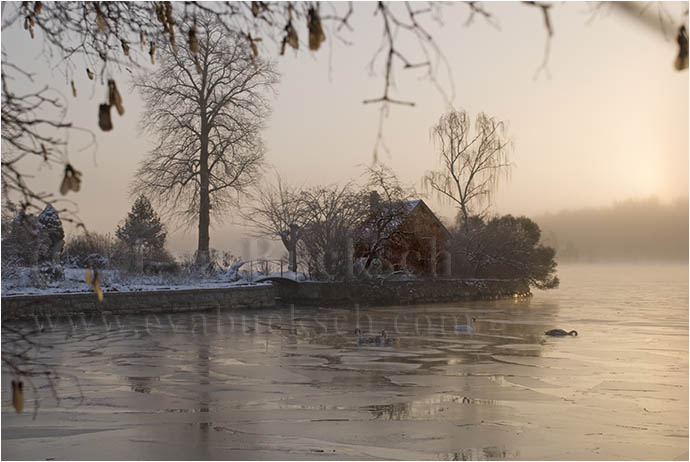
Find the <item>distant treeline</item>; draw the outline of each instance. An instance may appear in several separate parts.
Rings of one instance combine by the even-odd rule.
[[[577,210],[565,210],[555,214],[547,214],[534,217],[541,229],[543,242],[557,250],[556,260],[561,262],[634,261],[688,261],[688,198],[677,199],[667,205],[655,198],[648,199],[632,199],[616,203],[612,206],[599,208],[585,208]]]

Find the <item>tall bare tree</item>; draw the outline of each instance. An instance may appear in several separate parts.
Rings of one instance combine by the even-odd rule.
[[[73,167],[67,155],[68,132],[78,129],[62,113],[68,102],[58,95],[66,90],[76,96],[75,75],[85,74],[106,86],[105,74],[117,82],[125,69],[138,68],[143,62],[156,60],[159,52],[165,45],[195,41],[193,22],[199,14],[212,14],[228,33],[240,35],[256,54],[284,55],[287,49],[317,51],[328,40],[350,42],[346,35],[355,33],[359,19],[368,15],[355,15],[354,11],[372,9],[379,22],[383,41],[371,61],[372,68],[378,66],[384,84],[382,94],[364,102],[382,104],[381,125],[386,107],[391,104],[413,104],[393,93],[393,75],[399,69],[426,69],[435,85],[442,45],[434,39],[433,19],[439,22],[450,4],[431,2],[369,3],[335,2],[158,2],[120,1],[98,2],[71,1],[67,2],[22,1],[2,3],[2,31],[22,26],[27,40],[43,40],[43,60],[56,72],[64,74],[65,88],[40,88],[33,84],[23,93],[14,88],[19,81],[33,81],[30,69],[17,66],[13,52],[21,47],[5,48],[2,52],[2,133],[3,155],[11,153],[2,163],[2,180],[5,193],[11,193],[21,206],[40,210],[48,202],[55,203],[52,191],[40,192],[27,182],[39,161],[64,165],[64,183],[69,185],[60,192],[78,191],[81,173]],[[661,1],[651,8],[643,2],[592,2],[590,9],[591,21],[600,11],[616,9],[661,33],[671,48],[677,46],[676,69],[683,70],[688,66],[687,6],[676,18]],[[550,13],[562,5],[531,1],[522,3],[540,16],[547,34],[544,59],[537,72],[547,69],[550,43],[554,31]],[[472,1],[462,4],[468,9],[467,26],[477,17],[498,28],[500,21],[496,13],[481,3]],[[101,101],[94,101],[94,114],[101,110]],[[417,53],[409,49],[415,40],[419,45]],[[377,145],[381,142],[382,133],[379,129]],[[106,130],[112,129],[112,124],[103,124]],[[668,39],[675,35],[677,44]]]
[[[442,197],[456,204],[462,216],[463,224],[467,224],[470,216],[476,207],[489,204],[501,174],[509,171],[510,164],[508,156],[511,145],[505,134],[504,123],[482,113],[477,116],[473,128],[467,111],[451,110],[440,118],[439,123],[432,128],[432,136],[438,147],[441,169],[428,172],[425,176],[425,185]]]
[[[133,84],[141,93],[145,103],[142,125],[144,131],[157,137],[158,144],[141,163],[132,188],[133,195],[144,193],[161,206],[164,213],[188,223],[198,222],[197,263],[202,264],[208,261],[210,218],[221,220],[227,217],[229,207],[237,205],[238,196],[259,179],[265,151],[260,132],[269,111],[267,93],[279,81],[271,63],[254,57],[246,40],[225,30],[215,17],[201,14],[197,19],[196,32],[198,43],[166,47],[161,54],[161,63],[155,72],[140,75]]]

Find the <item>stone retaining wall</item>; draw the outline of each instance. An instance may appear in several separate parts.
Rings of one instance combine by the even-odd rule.
[[[525,295],[530,293],[528,285],[522,281],[504,280],[469,280],[447,279],[429,279],[427,280],[397,281],[367,281],[322,283],[318,282],[288,283],[276,283],[277,296],[281,303],[312,306],[346,305],[356,303],[364,305],[389,305],[430,303],[488,299],[512,297],[516,294]]]
[[[275,290],[270,284],[256,286],[213,289],[176,290],[130,292],[106,292],[102,303],[98,302],[95,293],[39,295],[2,297],[2,320],[31,318],[48,314],[57,316],[95,311],[132,314],[141,313],[174,312],[232,308],[258,308],[275,306]]]
[[[125,314],[192,311],[216,309],[259,308],[290,304],[305,306],[343,306],[357,303],[364,306],[415,304],[491,299],[529,293],[529,287],[522,281],[490,280],[429,279],[406,281],[363,281],[323,283],[319,282],[309,282],[275,281],[272,286],[268,284],[255,286],[186,290],[170,290],[142,292],[107,292],[102,303],[98,302],[95,293],[14,296],[2,297],[2,321],[48,315],[55,316],[92,312]]]

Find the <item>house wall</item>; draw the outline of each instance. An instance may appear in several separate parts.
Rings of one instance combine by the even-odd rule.
[[[449,236],[445,228],[441,226],[437,219],[429,209],[420,204],[410,214],[401,226],[404,238],[393,241],[386,249],[385,256],[393,265],[396,270],[406,269],[416,274],[429,274],[430,244],[430,237],[435,238],[437,274],[443,274],[442,260],[438,255],[447,248]]]

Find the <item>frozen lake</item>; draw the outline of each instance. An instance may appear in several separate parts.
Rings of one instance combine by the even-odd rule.
[[[62,377],[56,390],[61,400],[58,406],[44,382],[37,417],[32,420],[33,396],[29,389],[24,413],[17,415],[11,406],[8,370],[2,369],[2,459],[400,459],[483,460],[494,459],[688,459],[688,265],[563,265],[560,269],[561,289],[536,293],[534,299],[437,305],[351,309],[256,310],[175,315],[77,318],[47,324],[38,339],[51,347],[41,350],[39,360],[54,367]],[[400,341],[395,347],[356,346],[354,330],[358,324],[366,334],[384,329]],[[578,337],[546,338],[542,332],[556,327],[580,332]],[[476,334],[456,333],[454,324],[465,324],[466,315],[476,318]]]

